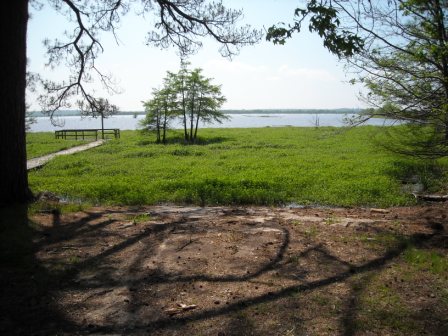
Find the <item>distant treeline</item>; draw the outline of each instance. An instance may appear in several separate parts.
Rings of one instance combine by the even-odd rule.
[[[362,113],[363,109],[357,108],[340,108],[336,109],[226,109],[221,111],[225,114],[358,114]],[[55,113],[55,116],[80,116],[80,110],[60,110]],[[145,111],[120,111],[115,115],[145,115]],[[35,117],[46,117],[47,115],[39,111],[31,111],[31,115]]]
[[[222,110],[223,113],[228,114],[357,114],[362,112],[363,110],[359,108],[340,108],[336,109],[246,109],[242,109]]]

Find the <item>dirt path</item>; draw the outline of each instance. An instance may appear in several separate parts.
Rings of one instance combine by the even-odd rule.
[[[76,213],[64,214],[54,211],[36,214],[31,219],[39,229],[33,240],[34,256],[31,272],[24,275],[7,270],[0,273],[0,282],[3,292],[0,309],[0,330],[6,334],[67,335],[311,335],[447,335],[448,325],[448,261],[447,209],[445,203],[437,205],[387,209],[300,209],[257,207],[185,207],[171,206],[94,208]]]
[[[36,158],[31,159],[27,161],[27,170],[38,168],[44,165],[56,156],[63,155],[67,155],[87,150],[101,145],[104,144],[104,140],[100,140],[94,141],[87,144],[74,147],[54,153],[43,156]]]

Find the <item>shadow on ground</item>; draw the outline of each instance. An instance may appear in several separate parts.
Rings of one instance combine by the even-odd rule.
[[[419,207],[373,213],[368,210],[314,209],[159,207],[133,208],[94,208],[86,211],[61,215],[58,211],[39,213],[28,218],[26,208],[2,209],[2,267],[0,279],[2,292],[0,330],[5,335],[95,334],[166,335],[303,335],[418,334],[423,329],[433,335],[447,335],[448,293],[440,282],[448,276],[445,268],[447,245],[445,207],[440,205],[435,207]],[[442,258],[440,271],[436,272],[405,260],[410,248],[417,250],[432,251]]]

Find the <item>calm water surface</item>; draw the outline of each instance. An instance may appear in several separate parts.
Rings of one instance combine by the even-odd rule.
[[[354,115],[336,114],[241,114],[229,114],[230,119],[220,124],[201,124],[200,127],[215,128],[245,128],[295,126],[306,127],[315,127],[317,118],[320,126],[334,126],[338,127],[345,126],[344,119]],[[101,128],[101,120],[93,118],[82,118],[78,116],[67,116],[57,119],[63,125],[58,127],[52,125],[49,117],[42,117],[36,118],[36,123],[31,126],[31,132],[42,132],[53,131],[63,129],[78,129]],[[139,128],[138,123],[145,115],[139,115],[135,117],[132,115],[116,115],[104,120],[105,128],[118,128],[122,130],[134,130]],[[382,126],[388,123],[383,119],[376,118],[368,121],[365,125],[373,125]],[[182,128],[182,124],[179,122],[172,124],[172,128]]]

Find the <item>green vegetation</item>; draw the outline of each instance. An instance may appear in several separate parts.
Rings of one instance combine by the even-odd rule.
[[[150,215],[146,213],[141,213],[143,214],[132,215],[128,215],[126,218],[126,219],[131,221],[135,224],[148,221],[151,219]]]
[[[408,126],[405,137],[401,138],[394,136],[389,139],[389,146],[396,149],[398,153],[414,156],[433,158],[448,156],[448,55],[445,50],[448,39],[446,18],[448,13],[448,2],[436,0],[412,0],[390,1],[351,0],[343,1],[309,0],[305,8],[295,8],[293,24],[280,23],[267,29],[267,39],[277,44],[283,44],[296,33],[300,33],[305,22],[310,32],[318,33],[327,49],[341,59],[346,59],[349,67],[356,76],[350,82],[364,84],[366,92],[362,99],[375,109],[364,110],[365,115],[385,117],[394,120],[404,121]]]
[[[92,206],[87,203],[73,203],[51,202],[39,201],[33,203],[29,205],[27,215],[31,216],[37,213],[46,213],[59,214],[59,215],[67,213],[82,211],[87,209]]]
[[[370,294],[362,293],[360,301],[362,305],[359,319],[356,323],[358,329],[365,330],[383,330],[391,329],[397,334],[413,334],[412,331],[421,329],[412,317],[412,311],[407,305],[405,300],[390,287],[381,283],[378,279],[374,278],[368,289]]]
[[[359,282],[352,285],[357,297],[357,311],[356,318],[350,321],[352,330],[370,330],[381,334],[408,335],[420,335],[426,333],[437,335],[447,334],[446,323],[443,323],[445,316],[442,312],[441,316],[436,311],[431,314],[421,309],[426,305],[419,300],[425,301],[443,311],[447,306],[446,278],[448,274],[448,260],[446,256],[433,250],[421,250],[410,244],[399,259],[381,272],[374,272],[358,276]],[[415,290],[423,286],[427,292]],[[421,310],[416,312],[416,307]]]
[[[428,270],[435,274],[443,274],[448,273],[448,258],[434,251],[418,249],[413,247],[406,249],[404,256],[407,263],[415,267],[419,270]]]
[[[171,142],[166,145],[155,144],[154,138],[137,131],[124,131],[121,139],[109,141],[101,147],[69,156],[55,158],[42,169],[30,173],[29,177],[33,192],[50,191],[72,199],[80,199],[95,203],[114,204],[152,204],[168,202],[208,205],[217,204],[264,204],[273,205],[294,202],[301,204],[322,204],[344,206],[368,205],[375,206],[388,206],[413,204],[414,196],[402,192],[402,181],[410,171],[419,172],[419,160],[400,159],[376,146],[370,141],[381,129],[374,127],[362,127],[343,131],[335,128],[292,128],[236,129],[206,129],[195,145],[182,145],[183,132],[172,132],[170,136]]]
[[[197,138],[199,122],[205,123],[222,122],[222,120],[229,119],[219,109],[226,100],[222,95],[220,86],[211,84],[212,79],[204,77],[200,68],[192,70],[188,70],[188,63],[182,62],[180,71],[177,73],[167,72],[162,89],[153,89],[152,95],[152,99],[144,103],[145,109],[147,113],[145,119],[141,120],[140,124],[145,130],[155,132],[156,136],[156,142],[161,142],[166,143],[166,135],[170,122],[176,118],[180,119],[183,124],[185,142],[195,143]]]
[[[29,159],[41,156],[59,151],[87,143],[90,141],[78,140],[67,140],[55,139],[54,133],[50,132],[43,132],[41,133],[27,133],[26,139],[27,149],[27,158]]]

